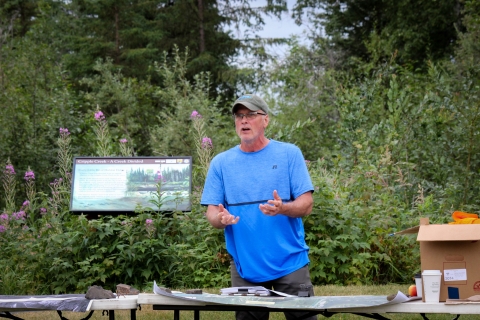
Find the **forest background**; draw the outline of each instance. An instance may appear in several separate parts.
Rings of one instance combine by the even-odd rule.
[[[480,0],[415,1],[411,0],[298,0],[291,13],[300,25],[308,18],[310,45],[300,45],[296,39],[266,39],[255,36],[267,15],[280,16],[286,9],[286,1],[269,1],[265,7],[252,8],[247,1],[199,0],[136,1],[52,0],[4,0],[0,5],[0,155],[3,192],[0,199],[0,294],[82,293],[93,283],[111,289],[120,282],[148,289],[153,281],[172,288],[224,287],[229,285],[228,261],[222,232],[209,227],[198,201],[210,158],[238,143],[229,109],[237,96],[249,91],[262,95],[273,109],[268,137],[297,144],[303,150],[315,188],[313,213],[304,219],[306,238],[310,251],[312,280],[315,285],[407,283],[420,268],[419,249],[413,236],[390,236],[398,230],[417,225],[420,217],[429,217],[432,223],[448,223],[454,210],[479,213],[480,167]],[[174,212],[168,215],[141,207],[131,216],[105,216],[92,220],[69,212],[71,170],[73,156],[193,155],[194,163],[192,212]],[[266,46],[280,43],[289,47],[286,57],[271,57]],[[246,30],[244,39],[235,38],[232,31],[238,26]]]

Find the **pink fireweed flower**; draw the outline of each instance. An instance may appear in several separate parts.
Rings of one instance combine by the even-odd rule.
[[[162,182],[166,182],[166,180],[162,178],[164,177],[162,176],[160,171],[157,171],[156,174],[155,179],[155,183]]]
[[[95,118],[95,120],[100,121],[101,121],[105,119],[105,117],[102,111],[97,111],[94,116]]]
[[[190,118],[193,119],[202,118],[201,114],[200,114],[195,110],[191,113]]]
[[[12,175],[16,174],[14,169],[13,165],[6,165],[5,169],[5,173],[8,174]]]
[[[309,160],[305,160],[305,165],[306,163],[307,168],[309,168],[311,164],[311,161]]]
[[[151,219],[146,219],[145,223],[146,227],[146,231],[148,232],[149,236],[152,236],[155,231],[155,226],[153,224],[153,220]]]
[[[55,187],[56,186],[60,185],[63,180],[64,179],[60,178],[58,179],[54,179],[54,181],[50,183],[50,185]]]
[[[127,143],[129,141],[126,139],[120,139],[119,142],[123,144]]]
[[[0,216],[0,221],[8,221],[9,217],[7,213],[2,213]]]
[[[71,135],[70,134],[70,133],[67,128],[61,128],[59,129],[60,135],[65,136]]]
[[[209,148],[213,148],[213,145],[211,139],[207,137],[204,137],[202,140],[202,148],[206,149]]]
[[[0,225],[0,233],[2,233],[6,231],[6,227],[2,225]]]
[[[42,207],[41,209],[40,207],[40,214],[43,215],[47,213],[47,209]]]
[[[33,171],[28,171],[26,172],[25,173],[24,179],[27,181],[36,179],[35,178],[35,175]]]
[[[25,220],[26,214],[24,211],[18,211],[20,212],[16,212],[12,213],[12,217],[16,220]]]
[[[30,201],[29,200],[25,200],[22,205],[22,207],[26,207],[30,205]]]

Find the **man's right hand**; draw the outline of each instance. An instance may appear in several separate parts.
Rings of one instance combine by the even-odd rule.
[[[219,204],[218,208],[219,210],[217,217],[219,218],[220,222],[226,226],[228,225],[237,224],[239,220],[240,217],[236,217],[230,214],[227,209],[226,210],[222,204]]]
[[[229,225],[237,224],[240,218],[236,217],[229,213],[227,209],[221,204],[217,206],[213,205],[209,205],[207,209],[206,215],[208,220],[213,227],[220,229],[222,229]]]

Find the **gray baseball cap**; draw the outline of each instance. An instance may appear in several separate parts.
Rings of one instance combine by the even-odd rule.
[[[252,111],[258,111],[260,110],[268,114],[269,110],[268,106],[264,100],[260,97],[254,94],[244,94],[235,101],[232,108],[232,113],[235,113],[235,110],[238,105],[242,105],[246,107]]]

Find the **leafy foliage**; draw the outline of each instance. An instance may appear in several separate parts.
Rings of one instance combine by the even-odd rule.
[[[438,61],[450,57],[454,50],[454,44],[457,39],[457,30],[463,29],[462,20],[463,2],[457,0],[422,2],[411,0],[369,0],[341,1],[335,0],[313,1],[299,0],[295,8],[295,15],[298,20],[305,11],[312,16],[312,21],[319,29],[323,29],[335,50],[343,54],[345,64],[338,66],[344,68],[355,68],[358,60],[366,62],[380,63],[389,59],[392,53],[397,51],[399,63],[405,65],[411,65],[417,68],[422,68],[428,60]]]
[[[60,127],[69,127],[73,132],[78,132],[79,124],[77,118],[79,114],[77,100],[65,85],[61,68],[53,51],[45,45],[39,44],[29,37],[10,40],[0,53],[0,104],[2,108],[0,120],[0,157],[3,163],[9,157],[22,178],[29,165],[36,172],[45,172],[45,175],[39,175],[37,179],[42,187],[41,190],[46,191],[45,186],[55,178],[52,169],[56,165],[55,136]]]

